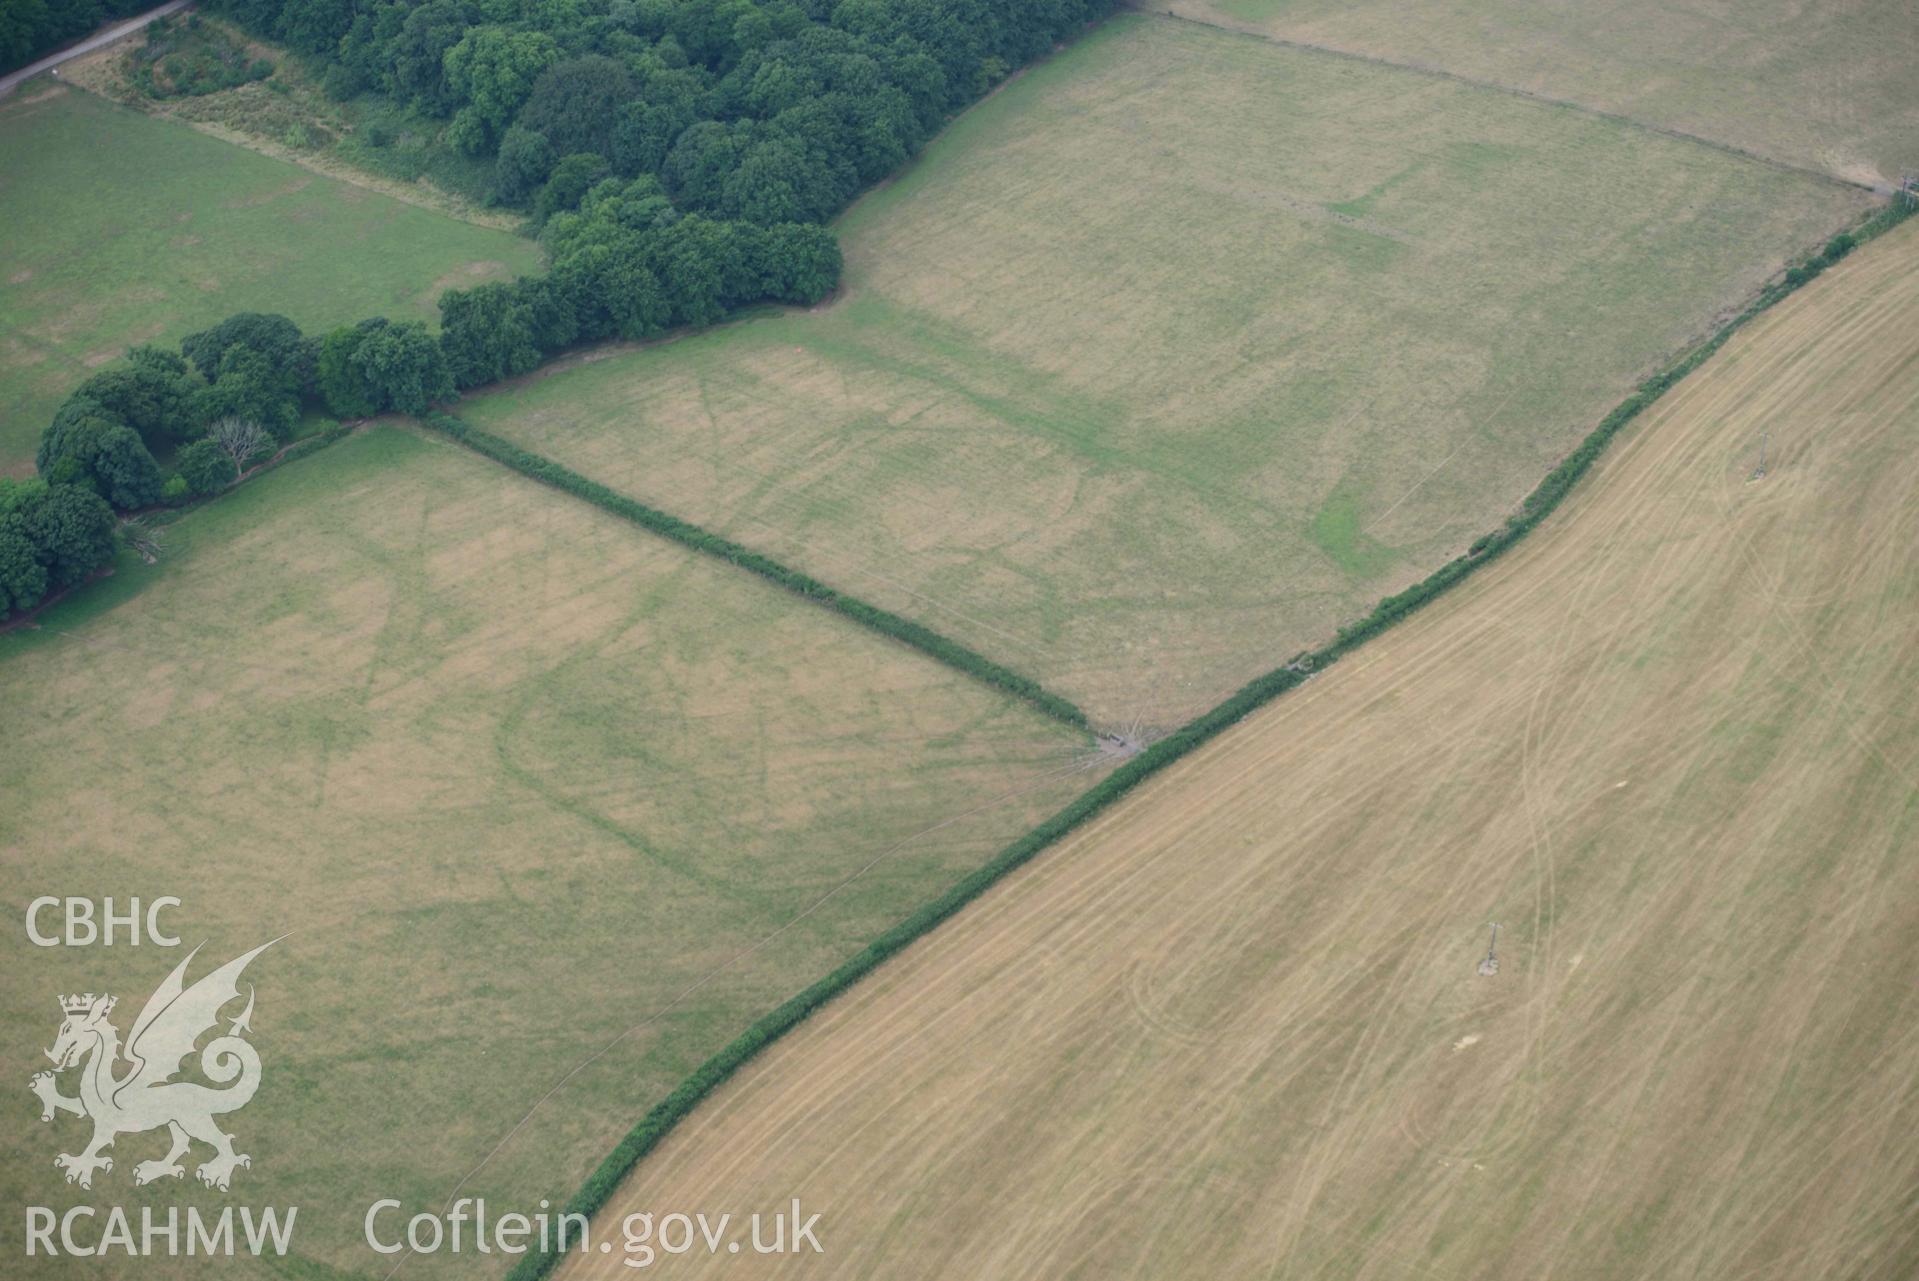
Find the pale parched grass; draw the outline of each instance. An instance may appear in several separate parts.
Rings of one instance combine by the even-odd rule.
[[[1919,25],[1907,0],[1849,0],[1812,4],[1797,0],[1742,0],[1735,4],[1673,4],[1655,0],[1612,0],[1543,4],[1522,0],[1174,0],[1154,7],[1203,21],[1443,71],[1626,116],[1858,182],[1888,183],[1919,166],[1919,85],[1911,71],[1919,55]]]
[[[1116,20],[959,119],[910,172],[844,219],[848,284],[833,304],[586,362],[463,403],[461,416],[602,481],[938,628],[1073,699],[1104,724],[1175,725],[1451,557],[1502,516],[1634,383],[1779,267],[1864,208],[1864,194],[1631,127],[1455,83],[1298,51],[1192,24],[1134,17]]]
[[[956,672],[437,440],[379,426],[255,482],[169,527],[169,555],[103,611],[90,593],[46,614],[43,631],[0,635],[0,697],[9,725],[0,760],[0,863],[18,894],[1,949],[0,1027],[16,1046],[50,1045],[61,991],[111,990],[122,999],[122,1029],[181,953],[146,947],[48,952],[29,946],[18,915],[38,893],[182,898],[169,920],[212,964],[292,930],[252,971],[265,1084],[228,1125],[255,1160],[235,1185],[248,1204],[298,1205],[301,1258],[365,1274],[385,1266],[361,1241],[360,1215],[383,1195],[435,1207],[460,1181],[501,1208],[566,1197],[633,1119],[758,1015],[945,887],[1092,781],[1087,741]],[[131,1196],[131,1168],[164,1136],[124,1137],[91,1193],[63,1185],[52,1156],[75,1149],[78,1121],[41,1125],[21,1061],[18,1106],[0,1110],[0,1191],[11,1204],[63,1205]],[[191,1179],[136,1194],[155,1206],[205,1199]],[[411,1263],[406,1276],[474,1276],[469,1258]],[[513,1127],[558,1080],[591,1060],[523,1129]]]

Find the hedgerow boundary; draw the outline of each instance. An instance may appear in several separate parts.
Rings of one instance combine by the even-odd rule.
[[[768,1013],[701,1065],[634,1125],[567,1202],[565,1213],[596,1214],[624,1178],[694,1108],[750,1060],[886,961],[975,900],[996,882],[1099,814],[1134,788],[1453,587],[1516,544],[1556,509],[1621,430],[1721,347],[1738,330],[1858,247],[1913,215],[1915,204],[1897,197],[1760,291],[1750,304],[1620,403],[1531,493],[1499,529],[1476,539],[1467,551],[1414,586],[1383,600],[1364,618],[1339,630],[1334,640],[1247,684],[1226,700],[1135,755],[1064,808],[875,940],[830,973]],[[508,1275],[508,1281],[541,1281],[559,1261],[562,1253],[544,1247],[524,1254]]]
[[[692,550],[719,558],[905,645],[1023,701],[1045,715],[1082,732],[1091,733],[1090,721],[1079,707],[1032,680],[927,627],[845,593],[722,536],[641,503],[556,462],[526,450],[444,412],[429,412],[422,421],[429,427],[480,454],[530,478],[581,499]]]

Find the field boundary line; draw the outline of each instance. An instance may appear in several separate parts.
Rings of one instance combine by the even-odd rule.
[[[545,457],[522,448],[442,411],[433,411],[421,419],[426,426],[469,449],[527,477],[571,495],[696,552],[709,555],[761,577],[848,620],[889,637],[1025,703],[1045,715],[1081,732],[1092,732],[1091,722],[1078,706],[1031,679],[930,628],[841,591],[732,540],[643,503]]]
[[[600,1210],[621,1182],[694,1108],[754,1057],[871,972],[985,893],[995,883],[1101,813],[1139,785],[1440,596],[1507,551],[1546,519],[1591,469],[1617,434],[1719,349],[1741,328],[1812,280],[1859,245],[1893,228],[1915,212],[1914,203],[1896,200],[1873,211],[1762,289],[1746,307],[1687,349],[1612,410],[1534,489],[1502,526],[1474,541],[1469,550],[1402,592],[1382,600],[1368,615],[1338,630],[1333,640],[1250,682],[1221,703],[1140,751],[1062,809],[884,933],[842,964],[759,1019],[700,1066],[636,1123],[565,1204],[562,1211],[590,1216]],[[508,1281],[541,1281],[564,1256],[548,1248],[525,1253],[508,1274]]]
[[[1147,17],[1170,20],[1262,42],[1285,49],[1353,61],[1442,80],[1477,89],[1501,93],[1541,105],[1566,109],[1583,115],[1700,146],[1775,169],[1853,189],[1881,195],[1895,194],[1892,188],[1851,179],[1829,171],[1774,157],[1734,144],[1586,104],[1467,75],[1428,64],[1401,61],[1331,45],[1291,39],[1264,32],[1240,28],[1168,10],[1148,8],[1137,0],[1123,0],[1124,7]]]

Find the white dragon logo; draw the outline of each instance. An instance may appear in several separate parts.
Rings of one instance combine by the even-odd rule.
[[[64,1020],[48,1056],[56,1067],[33,1075],[29,1087],[41,1099],[43,1123],[62,1111],[93,1120],[93,1139],[80,1154],[61,1154],[54,1159],[69,1183],[89,1188],[95,1170],[110,1172],[114,1162],[102,1153],[120,1135],[167,1127],[172,1147],[162,1159],[139,1162],[134,1169],[136,1185],[185,1174],[179,1160],[195,1139],[214,1147],[215,1155],[196,1169],[197,1178],[208,1186],[225,1192],[236,1168],[251,1165],[250,1158],[233,1150],[233,1136],[220,1131],[213,1118],[240,1109],[256,1094],[261,1074],[259,1055],[241,1035],[249,1029],[254,1003],[250,984],[244,1011],[199,1052],[200,1071],[222,1089],[174,1079],[201,1036],[218,1025],[220,1009],[239,996],[238,976],[271,942],[238,957],[186,988],[183,977],[198,947],[169,974],[139,1012],[122,1056],[118,1031],[108,1019],[117,999],[92,993],[61,998]],[[55,1074],[80,1066],[78,1097],[59,1094]],[[132,1066],[116,1077],[115,1068],[123,1056]]]

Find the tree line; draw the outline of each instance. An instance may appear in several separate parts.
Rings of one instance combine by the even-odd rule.
[[[325,90],[340,100],[371,92],[446,122],[446,138],[463,153],[493,160],[496,199],[545,214],[575,207],[594,177],[656,178],[673,204],[690,213],[760,225],[823,221],[917,150],[948,116],[1113,7],[1108,0],[463,0],[208,0],[208,8],[323,64]]]
[[[61,405],[39,439],[35,466],[49,483],[85,485],[121,511],[184,501],[221,489],[245,463],[212,438],[218,423],[244,422],[261,428],[260,443],[288,440],[308,407],[347,419],[397,412],[418,416],[467,388],[525,372],[562,347],[613,337],[643,338],[673,327],[708,324],[751,301],[816,302],[834,287],[841,266],[837,244],[823,227],[795,223],[765,228],[681,215],[644,178],[598,187],[583,210],[556,218],[549,244],[553,266],[547,275],[447,292],[440,298],[441,330],[379,316],[309,337],[282,314],[240,313],[182,340],[177,351],[143,345],[81,383]],[[162,473],[161,458],[173,459],[173,474]]]
[[[743,306],[764,301],[813,305],[837,287],[842,255],[824,221],[915,152],[946,117],[1113,6],[1109,0],[502,0],[213,0],[207,6],[324,64],[327,90],[339,98],[375,91],[443,120],[455,146],[493,159],[496,200],[527,210],[550,260],[547,273],[443,294],[440,331],[379,317],[308,336],[285,316],[243,312],[183,340],[176,351],[145,345],[80,384],[44,429],[35,458],[41,481],[8,488],[0,528],[0,614],[27,608],[110,560],[114,544],[62,532],[124,512],[216,494],[291,434],[309,408],[352,419],[391,411],[419,415],[466,389],[524,373],[572,345],[710,324]],[[57,0],[26,0],[0,19],[0,51],[25,15],[79,12]],[[145,7],[137,0],[88,7],[86,25]]]
[[[837,243],[825,228],[807,224],[760,226],[680,213],[650,177],[600,182],[578,209],[553,218],[547,238],[549,273],[442,294],[438,335],[424,324],[376,317],[311,336],[282,314],[240,313],[183,339],[176,350],[143,345],[75,387],[43,431],[35,454],[39,482],[7,491],[0,526],[0,616],[30,608],[111,560],[113,513],[188,503],[219,492],[289,439],[308,410],[353,419],[391,412],[420,416],[463,390],[525,372],[566,346],[610,338],[642,339],[674,327],[708,324],[754,301],[816,303],[836,285],[841,264]],[[107,539],[76,542],[61,533],[81,510],[108,531]]]

